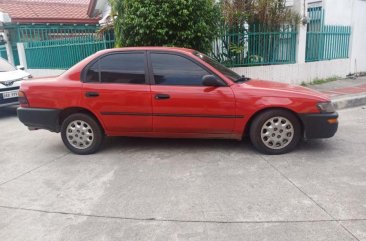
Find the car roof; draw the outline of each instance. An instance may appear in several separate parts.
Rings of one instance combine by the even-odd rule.
[[[99,51],[97,52],[103,54],[107,53],[125,51],[146,51],[148,50],[163,51],[182,52],[191,53],[195,51],[196,50],[185,48],[175,47],[171,47],[153,46],[144,46],[140,47],[129,47],[117,48],[107,49]]]

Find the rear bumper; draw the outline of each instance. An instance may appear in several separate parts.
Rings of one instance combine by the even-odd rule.
[[[338,127],[338,121],[334,123],[330,123],[329,120],[333,120],[338,118],[338,113],[328,113],[326,114],[306,114],[300,115],[300,117],[304,126],[304,130],[305,138],[307,139],[328,138],[333,137],[337,131]]]
[[[19,107],[17,110],[18,117],[21,122],[25,125],[32,129],[45,129],[54,132],[59,132],[60,130],[59,119],[60,110],[56,109],[33,108],[25,108]]]

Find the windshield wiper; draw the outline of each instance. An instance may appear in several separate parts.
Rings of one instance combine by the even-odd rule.
[[[242,76],[234,81],[234,82],[238,83],[239,82],[245,82],[250,80],[252,78],[247,77],[243,75]]]

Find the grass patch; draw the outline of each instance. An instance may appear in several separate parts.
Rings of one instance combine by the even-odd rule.
[[[309,83],[302,82],[301,85],[302,86],[318,85],[330,82],[335,81],[341,78],[337,76],[332,76],[334,77],[331,77],[323,79],[319,79],[317,78],[313,80]]]

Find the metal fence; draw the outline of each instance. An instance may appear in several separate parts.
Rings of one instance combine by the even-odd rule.
[[[306,61],[310,62],[335,59],[348,58],[349,56],[349,51],[351,31],[351,26],[346,26],[324,25],[324,10],[320,7],[316,7],[308,9],[309,17],[309,22],[307,32],[306,55]]]
[[[114,47],[114,39],[112,33],[107,33],[100,35],[97,34],[98,26],[94,25],[25,25],[17,26],[15,32],[18,43],[23,41],[28,68],[51,69],[66,69],[90,55],[100,50]]]
[[[105,34],[100,38],[96,33],[82,36],[76,36],[72,38],[58,39],[42,41],[30,42],[24,43],[24,47],[27,61],[28,68],[45,69],[67,69],[88,56],[100,50],[114,47],[114,41],[110,33]]]
[[[223,27],[220,36],[214,41],[211,56],[219,61],[229,67],[282,64],[296,63],[296,46],[297,30],[296,26],[286,25],[271,28],[260,26],[246,24],[243,26],[235,28]]]
[[[6,59],[7,59],[7,52],[5,46],[0,46],[0,57]]]

